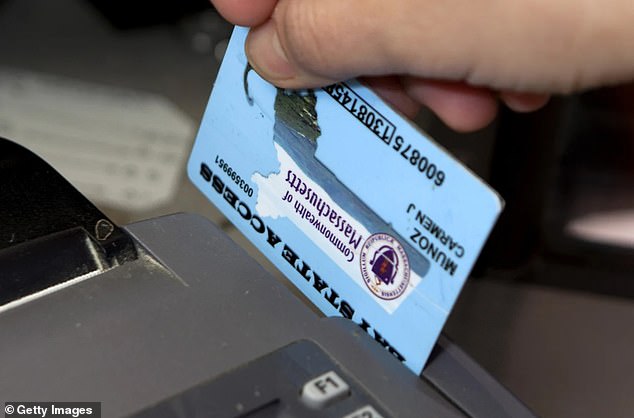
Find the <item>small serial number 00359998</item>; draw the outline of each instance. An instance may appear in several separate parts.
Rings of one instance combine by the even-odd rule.
[[[217,155],[215,159],[215,162],[219,167],[247,196],[252,197],[253,195],[253,189],[229,164]]]

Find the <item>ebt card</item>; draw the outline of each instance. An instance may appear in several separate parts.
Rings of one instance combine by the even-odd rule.
[[[348,317],[415,373],[420,373],[450,311],[503,205],[496,193],[380,99],[372,91],[355,81],[340,83],[312,91],[287,91],[275,88],[252,71],[244,54],[245,28],[235,28],[210,99],[187,167],[190,180],[326,315]]]

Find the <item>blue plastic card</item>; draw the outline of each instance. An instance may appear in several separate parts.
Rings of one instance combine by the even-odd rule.
[[[262,80],[248,65],[244,50],[247,28],[235,28],[210,99],[187,168],[192,182],[309,298],[328,316],[338,315],[352,320],[415,373],[420,373],[450,311],[503,205],[496,193],[368,89],[354,80],[311,91],[283,91]]]

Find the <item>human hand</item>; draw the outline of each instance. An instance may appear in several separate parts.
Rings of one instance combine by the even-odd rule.
[[[260,0],[211,0],[221,14],[234,24],[253,27],[247,41],[246,50],[251,64],[258,73],[281,88],[312,88],[360,76],[380,95],[408,116],[415,115],[421,104],[427,106],[452,128],[459,131],[475,130],[485,126],[496,116],[498,99],[517,112],[533,111],[544,105],[550,94],[563,93],[634,79],[634,3],[630,0],[612,0],[608,2],[561,0],[520,0],[515,2],[488,0],[474,2],[454,0],[432,2],[428,0]]]

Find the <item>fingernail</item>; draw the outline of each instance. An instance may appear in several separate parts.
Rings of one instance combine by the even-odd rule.
[[[246,52],[250,63],[259,74],[270,81],[280,81],[292,78],[296,75],[296,71],[290,64],[280,42],[275,25],[274,21],[269,19],[266,23],[250,31],[246,44]]]

